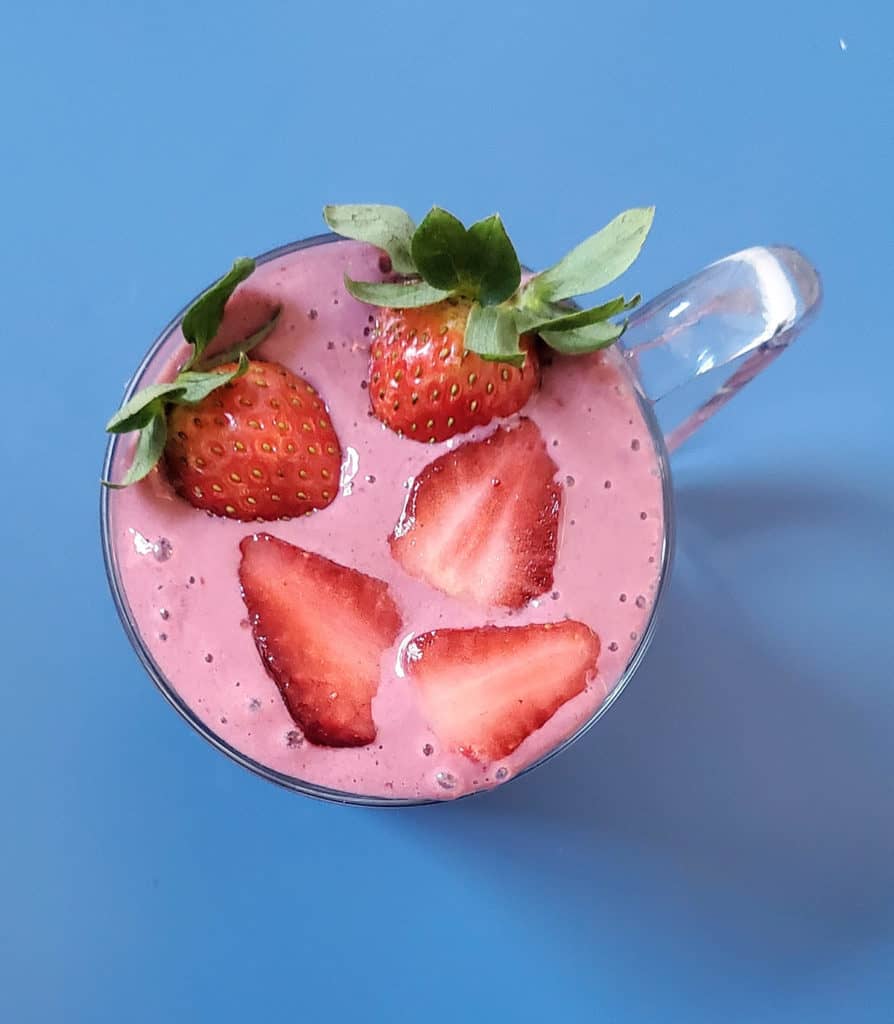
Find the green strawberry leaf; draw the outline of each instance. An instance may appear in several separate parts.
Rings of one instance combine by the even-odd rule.
[[[145,477],[157,463],[165,447],[167,432],[166,418],[163,411],[159,410],[140,431],[133,460],[130,467],[122,480],[117,483],[102,481],[106,486],[116,489],[124,488]]]
[[[210,369],[239,359],[241,355],[246,354],[262,343],[273,331],[279,319],[282,309],[281,305],[276,310],[268,322],[252,335],[212,359],[203,361],[204,368]]]
[[[216,373],[200,371],[184,371],[179,374],[175,382],[183,389],[171,397],[174,404],[195,404],[201,401],[214,391],[236,379],[244,375],[249,370],[249,361],[245,353],[240,353],[238,364],[233,370],[221,373]]]
[[[398,308],[414,308],[434,304],[450,296],[450,291],[435,288],[423,281],[403,283],[383,283],[356,281],[345,275],[344,281],[347,291],[358,300],[374,305]]]
[[[587,326],[569,330],[545,331],[540,335],[549,346],[560,353],[568,355],[578,355],[590,353],[606,348],[617,340],[623,334],[627,324],[616,324],[608,321],[604,321]]]
[[[521,270],[517,255],[498,213],[471,225],[467,233],[467,245],[469,264],[469,277],[476,287],[478,299],[483,306],[497,305],[514,294],[520,284]]]
[[[395,271],[402,274],[413,274],[417,273],[410,249],[410,244],[415,228],[414,222],[406,212],[398,207],[386,205],[345,204],[324,206],[323,215],[328,226],[339,235],[374,245],[388,253]]]
[[[427,283],[439,289],[454,290],[468,278],[468,243],[466,230],[462,222],[448,211],[434,206],[413,233],[411,248],[412,255],[418,271]]]
[[[534,319],[535,314],[532,313],[525,329],[538,332],[547,331],[564,331],[573,330],[606,321],[611,317],[621,312],[636,308],[642,297],[638,294],[626,301],[622,295],[604,304],[591,308],[558,315],[551,318]]]
[[[464,346],[466,350],[474,352],[487,361],[506,362],[518,367],[522,366],[525,360],[525,353],[521,350],[513,311],[500,306],[483,306],[475,301],[471,307],[465,329]]]
[[[208,344],[215,336],[222,320],[225,305],[237,286],[249,277],[255,270],[255,260],[247,258],[238,258],[233,264],[230,270],[209,288],[189,307],[182,320],[182,330],[185,338],[193,347],[193,352],[186,366],[187,370],[197,363]]]
[[[174,382],[149,385],[137,393],[118,410],[108,422],[105,429],[110,433],[124,433],[144,428],[163,408],[165,396],[170,397],[182,390],[182,386],[176,379]]]
[[[532,289],[535,295],[544,300],[559,300],[595,291],[616,279],[633,263],[640,251],[651,226],[654,215],[654,207],[630,209],[614,218],[608,225],[581,243],[554,266],[531,279],[525,289]]]

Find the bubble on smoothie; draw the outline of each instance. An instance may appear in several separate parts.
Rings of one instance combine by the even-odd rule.
[[[319,314],[317,309],[312,307],[308,311],[307,315],[310,320],[313,321],[317,319]]]
[[[327,342],[326,348],[330,351],[335,349],[335,343],[331,340]]]
[[[287,732],[285,738],[287,747],[291,749],[297,748],[303,745],[304,741],[304,735],[302,731],[298,729],[292,729]]]
[[[213,655],[209,653],[206,653],[204,657],[205,663],[209,663],[213,662]]]
[[[559,591],[553,591],[550,596],[552,600],[557,601],[555,600],[559,600],[560,596],[560,595]]]
[[[612,485],[612,481],[607,479],[604,483],[604,487],[606,490],[611,489]]]
[[[261,708],[262,704],[261,700],[256,697],[252,697],[248,704],[249,711],[256,712]]]
[[[509,770],[504,766],[502,766],[497,769],[495,773],[495,777],[498,781],[502,781],[509,777]]]
[[[627,594],[625,593],[621,593],[619,597],[619,599],[621,603],[625,603],[627,600]]]
[[[166,642],[168,638],[167,634],[163,632],[162,632],[158,634],[158,637],[161,642]]]
[[[163,608],[159,610],[159,614],[162,619],[166,621],[170,618],[170,614],[169,609]]]
[[[639,451],[641,446],[640,439],[634,438],[631,442],[631,446],[630,446],[633,451]]]
[[[571,475],[566,475],[565,482],[568,487],[573,487],[575,484],[575,478]]]
[[[608,646],[609,651],[614,652],[618,651],[618,646],[617,642],[611,641]]]
[[[134,551],[141,556],[151,555],[159,562],[167,561],[173,555],[173,544],[165,537],[160,537],[157,541],[152,541],[136,529],[130,527],[129,531],[133,538]]]
[[[220,723],[223,724],[227,724],[228,720],[225,716],[221,716],[220,719]]]
[[[640,519],[644,521],[648,518],[648,513],[644,511],[643,510],[640,514]]]
[[[443,789],[448,790],[452,790],[456,787],[458,780],[454,774],[445,770],[441,770],[436,773],[435,779],[438,785]]]
[[[633,630],[630,634],[630,639],[635,642],[638,638],[638,634],[634,631]]]
[[[642,609],[646,607],[646,598],[642,595],[638,595],[635,601],[636,607]]]
[[[366,482],[372,484],[376,482],[376,477],[372,474],[367,474],[365,477]]]
[[[434,752],[434,748],[432,744],[426,743],[422,748],[423,755],[427,757],[432,755]]]
[[[170,541],[165,537],[161,537],[154,543],[152,552],[154,557],[157,561],[162,562],[169,560],[173,554],[173,546]]]

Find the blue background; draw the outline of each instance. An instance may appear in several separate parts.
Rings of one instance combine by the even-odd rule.
[[[891,442],[892,111],[891,6],[882,2],[594,3],[330,3],[139,0],[7,4],[0,34],[0,286],[5,363],[2,445],[2,712],[0,716],[0,1021],[25,1021],[502,1020],[746,1022],[891,1021],[894,1016],[894,693],[891,685],[894,470]],[[823,271],[827,301],[816,326],[674,459],[680,516],[676,574],[656,640],[635,682],[593,733],[546,767],[490,796],[454,805],[389,813],[316,804],[257,780],[199,741],[145,678],[116,621],[100,561],[96,511],[104,422],[143,351],[166,319],[234,257],[318,231],[324,201],[397,201],[419,216],[435,200],[470,218],[501,209],[524,259],[542,266],[625,206],[655,201],[659,218],[635,277],[647,295],[727,252],[761,241],[800,245]]]

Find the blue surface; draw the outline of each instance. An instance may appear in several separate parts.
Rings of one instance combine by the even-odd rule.
[[[558,1021],[889,1022],[894,1016],[894,695],[891,684],[894,467],[891,445],[892,114],[891,5],[876,3],[623,4],[341,3],[254,2],[10,3],[0,33],[3,336],[5,343],[2,616],[0,1018],[3,1022],[336,1021]],[[817,325],[675,458],[680,517],[678,566],[657,638],[637,679],[603,722],[571,751],[500,793],[456,805],[386,813],[319,805],[254,779],[199,741],[151,687],[117,624],[100,561],[95,512],[104,420],[157,328],[232,258],[320,230],[319,207],[328,201],[395,201],[419,215],[435,200],[470,218],[500,208],[525,259],[542,265],[625,206],[654,200],[660,213],[635,283],[649,294],[722,254],[755,242],[792,241],[822,269],[828,298]]]

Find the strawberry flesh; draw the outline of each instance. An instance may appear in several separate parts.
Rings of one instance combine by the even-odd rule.
[[[437,630],[415,637],[407,647],[406,670],[419,694],[425,715],[442,745],[478,762],[489,763],[508,756],[531,734],[545,724],[564,703],[583,692],[597,665],[601,642],[586,625],[571,620],[557,623],[510,627],[487,626],[482,628]]]
[[[168,438],[165,450],[165,466],[176,492],[197,507],[218,515],[241,520],[269,520],[303,515],[327,507],[338,493],[342,449],[322,398],[308,382],[276,363],[251,360],[249,372],[192,406],[173,406],[168,414]],[[214,372],[232,370],[236,364],[224,364]]]
[[[349,747],[368,745],[377,737],[370,704],[378,689],[382,654],[393,644],[401,628],[401,617],[384,582],[263,533],[244,538],[239,546],[242,554],[239,577],[256,645],[267,673],[273,678],[292,717],[310,742],[324,746]]]
[[[553,479],[557,469],[534,422],[523,418],[515,428],[500,428],[483,441],[464,444],[429,463],[416,478],[389,543],[394,557],[408,573],[449,594],[485,607],[499,606],[516,608],[552,588],[563,488]]]
[[[484,360],[474,352],[464,351],[463,338],[470,305],[455,298],[434,305],[415,309],[377,309],[375,329],[371,348],[369,393],[373,414],[391,429],[411,439],[426,442],[439,442],[519,411],[529,399],[539,383],[539,364],[532,337],[522,337],[521,346],[526,353],[526,361],[520,369],[505,363]]]

